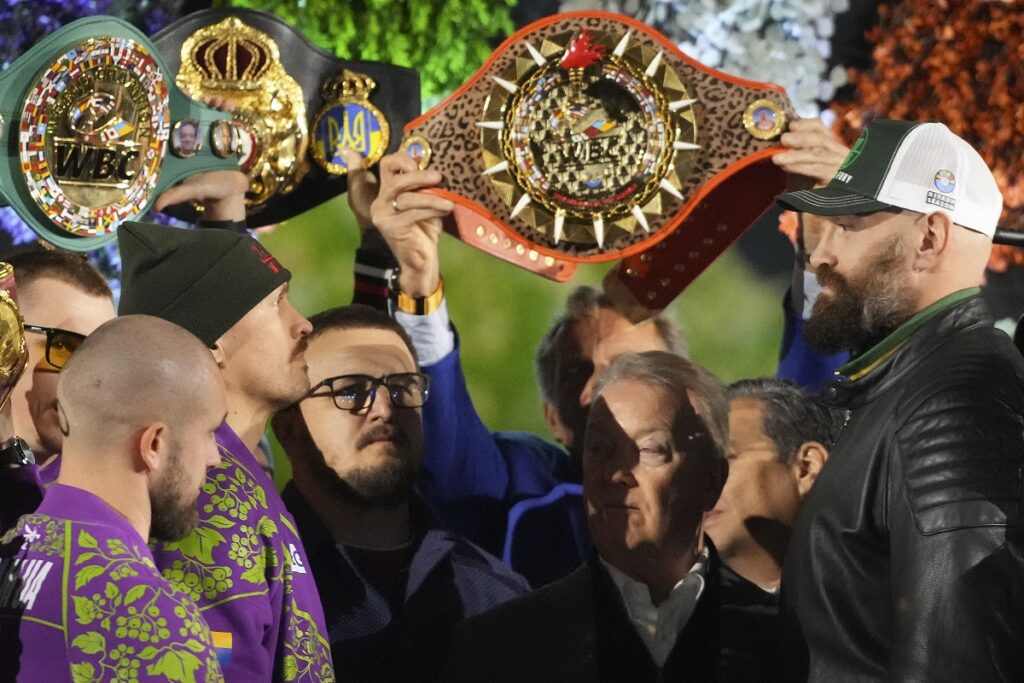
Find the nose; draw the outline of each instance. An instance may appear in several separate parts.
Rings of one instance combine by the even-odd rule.
[[[309,320],[298,311],[286,296],[285,301],[290,310],[293,320],[292,326],[293,334],[298,338],[306,337],[312,330],[312,326]]]
[[[636,485],[636,480],[634,476],[631,462],[626,459],[620,457],[616,457],[611,459],[608,465],[608,479],[611,483],[628,487],[632,487]]]
[[[834,240],[838,230],[837,226],[827,221],[822,228],[820,237],[813,251],[810,256],[810,263],[814,271],[822,265],[827,265],[831,267],[835,267],[837,263],[835,255]]]
[[[595,370],[581,390],[579,400],[580,406],[587,407],[593,402],[593,390],[597,380],[597,370]]]
[[[312,332],[312,326],[309,320],[296,311],[299,321],[296,327],[297,336],[301,338],[306,336]]]
[[[389,421],[395,409],[386,386],[382,384],[375,387],[373,397],[372,403],[367,411],[367,418],[373,420]]]

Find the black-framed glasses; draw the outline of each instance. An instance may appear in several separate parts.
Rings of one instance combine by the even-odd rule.
[[[394,406],[404,408],[414,408],[423,406],[428,398],[430,379],[428,375],[420,373],[397,373],[378,377],[359,374],[343,375],[327,378],[312,387],[306,397],[319,397],[330,396],[337,408],[352,412],[358,412],[372,408],[379,386],[385,387]],[[327,390],[318,391],[323,388]]]
[[[61,369],[73,353],[87,337],[81,334],[61,329],[25,324],[24,331],[46,335],[45,360],[56,369]]]

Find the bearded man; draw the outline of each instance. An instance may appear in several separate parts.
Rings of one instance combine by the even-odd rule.
[[[877,120],[868,125],[831,182],[824,188],[783,194],[778,201],[785,207],[825,217],[821,237],[810,258],[823,288],[804,329],[808,342],[825,352],[850,349],[853,358],[825,390],[826,400],[842,415],[844,428],[798,515],[782,575],[785,622],[802,630],[810,658],[782,658],[785,662],[809,664],[809,671],[788,672],[785,681],[809,674],[810,680],[1022,680],[1024,676],[1024,590],[1024,514],[1021,495],[1024,461],[1024,362],[1008,337],[996,329],[978,293],[1003,201],[991,172],[976,151],[942,124]]]
[[[455,624],[527,591],[526,581],[481,549],[442,527],[413,489],[424,458],[422,408],[429,398],[429,376],[420,371],[411,339],[400,324],[381,311],[360,304],[329,310],[312,317],[307,354],[311,391],[299,403],[274,415],[273,427],[292,464],[294,479],[282,493],[309,553],[309,564],[323,599],[333,657],[339,680],[374,681],[422,681],[436,678]]]
[[[138,681],[223,680],[209,626],[192,600],[160,575],[145,539],[178,541],[190,534],[198,521],[197,499],[208,468],[221,462],[214,434],[226,415],[225,386],[211,355],[192,334],[173,324],[150,316],[127,316],[103,324],[84,341],[62,369],[56,389],[58,422],[64,438],[60,474],[35,513],[26,515],[4,536],[0,553],[0,681],[134,680]]]

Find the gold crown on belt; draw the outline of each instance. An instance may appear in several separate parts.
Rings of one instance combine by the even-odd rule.
[[[276,43],[265,34],[250,27],[236,17],[230,17],[219,23],[201,29],[190,37],[189,61],[201,77],[204,88],[223,88],[245,90],[257,89],[270,68],[280,59]]]

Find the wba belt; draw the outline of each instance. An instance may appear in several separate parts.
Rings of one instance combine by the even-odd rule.
[[[230,139],[233,130],[225,115],[187,98],[174,84],[162,59],[146,37],[129,24],[114,18],[98,16],[75,21],[38,42],[0,75],[0,134],[6,153],[0,165],[0,202],[8,204],[46,241],[73,251],[88,251],[112,240],[118,224],[143,214],[161,191],[191,174],[218,169],[238,169],[237,160],[223,146],[216,154],[213,131],[218,129]]]
[[[765,210],[784,187],[784,176],[769,159],[782,149],[777,141],[794,111],[780,86],[739,79],[699,64],[650,27],[623,16],[599,12],[580,12],[553,16],[531,24],[504,42],[474,76],[443,102],[405,127],[405,153],[444,174],[443,186],[433,192],[455,201],[456,232],[461,239],[487,252],[554,279],[567,280],[580,262],[622,261],[605,281],[606,292],[634,319],[643,319],[666,305]]]
[[[237,105],[234,118],[240,137],[240,160],[251,181],[246,197],[249,227],[278,223],[346,191],[346,168],[338,150],[346,146],[362,154],[372,166],[386,153],[398,150],[402,127],[421,112],[419,76],[414,70],[382,63],[341,59],[310,44],[296,28],[267,12],[231,8],[205,10],[186,16],[157,33],[153,39],[182,90],[194,98],[221,96]],[[177,207],[171,213],[190,220],[196,216],[190,207]]]

